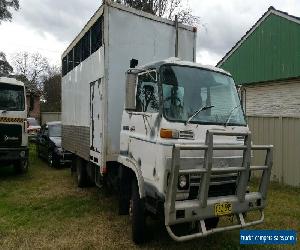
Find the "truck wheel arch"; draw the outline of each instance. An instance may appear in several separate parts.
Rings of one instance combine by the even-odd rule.
[[[126,156],[119,156],[118,159],[118,161],[121,165],[121,167],[126,167],[133,171],[137,180],[138,185],[139,189],[140,198],[145,198],[145,197],[144,178],[143,178],[141,170],[137,162],[133,159]]]

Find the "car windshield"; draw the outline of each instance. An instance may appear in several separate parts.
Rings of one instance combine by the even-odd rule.
[[[221,73],[193,67],[168,65],[164,65],[161,69],[161,77],[163,97],[163,111],[165,118],[171,121],[210,124],[235,125],[245,126],[246,122],[243,113],[233,79],[229,76]]]
[[[61,137],[61,124],[56,124],[54,125],[48,125],[49,137]]]
[[[21,86],[12,85],[4,83],[0,83],[0,110],[17,111],[21,111],[25,110],[25,105],[24,88],[25,87]]]
[[[39,125],[38,121],[34,118],[27,118],[27,119],[29,126],[39,126]]]

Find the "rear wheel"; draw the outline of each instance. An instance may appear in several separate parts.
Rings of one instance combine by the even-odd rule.
[[[21,160],[17,161],[14,165],[14,168],[17,174],[22,174],[27,172],[28,171],[28,167],[29,163],[28,164],[28,159],[24,159],[26,160]]]
[[[83,160],[79,157],[77,157],[76,162],[76,166],[77,182],[78,187],[86,187],[88,182],[86,167]]]
[[[140,244],[145,242],[146,229],[145,212],[145,207],[144,200],[140,198],[139,189],[138,184],[136,179],[134,178],[132,182],[132,189],[131,202],[132,222],[132,237],[133,241],[137,244]]]

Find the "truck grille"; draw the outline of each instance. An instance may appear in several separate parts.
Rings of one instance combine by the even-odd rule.
[[[211,175],[211,183],[209,189],[208,195],[209,197],[213,197],[231,195],[235,194],[236,188],[236,184],[237,174],[220,174],[216,175]],[[189,199],[196,199],[197,197],[201,179],[199,175],[192,175],[190,178],[190,184]]]
[[[18,124],[0,124],[0,147],[17,147],[21,146],[22,142],[22,126]]]
[[[179,131],[179,138],[182,139],[192,139],[190,140],[194,139],[194,132],[191,130],[181,130],[183,131]]]

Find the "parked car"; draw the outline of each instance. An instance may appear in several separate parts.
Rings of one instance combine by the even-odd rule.
[[[27,117],[27,122],[28,126],[27,129],[30,142],[31,141],[36,141],[36,139],[37,135],[41,128],[41,126],[40,126],[38,121],[34,118],[33,117],[29,117],[28,119]]]
[[[63,165],[71,164],[72,160],[72,153],[66,151],[62,149],[61,144],[61,137],[62,127],[61,122],[57,121],[53,122],[48,122],[42,126],[40,131],[37,136],[37,153],[38,157],[45,159],[51,167],[59,167]]]

